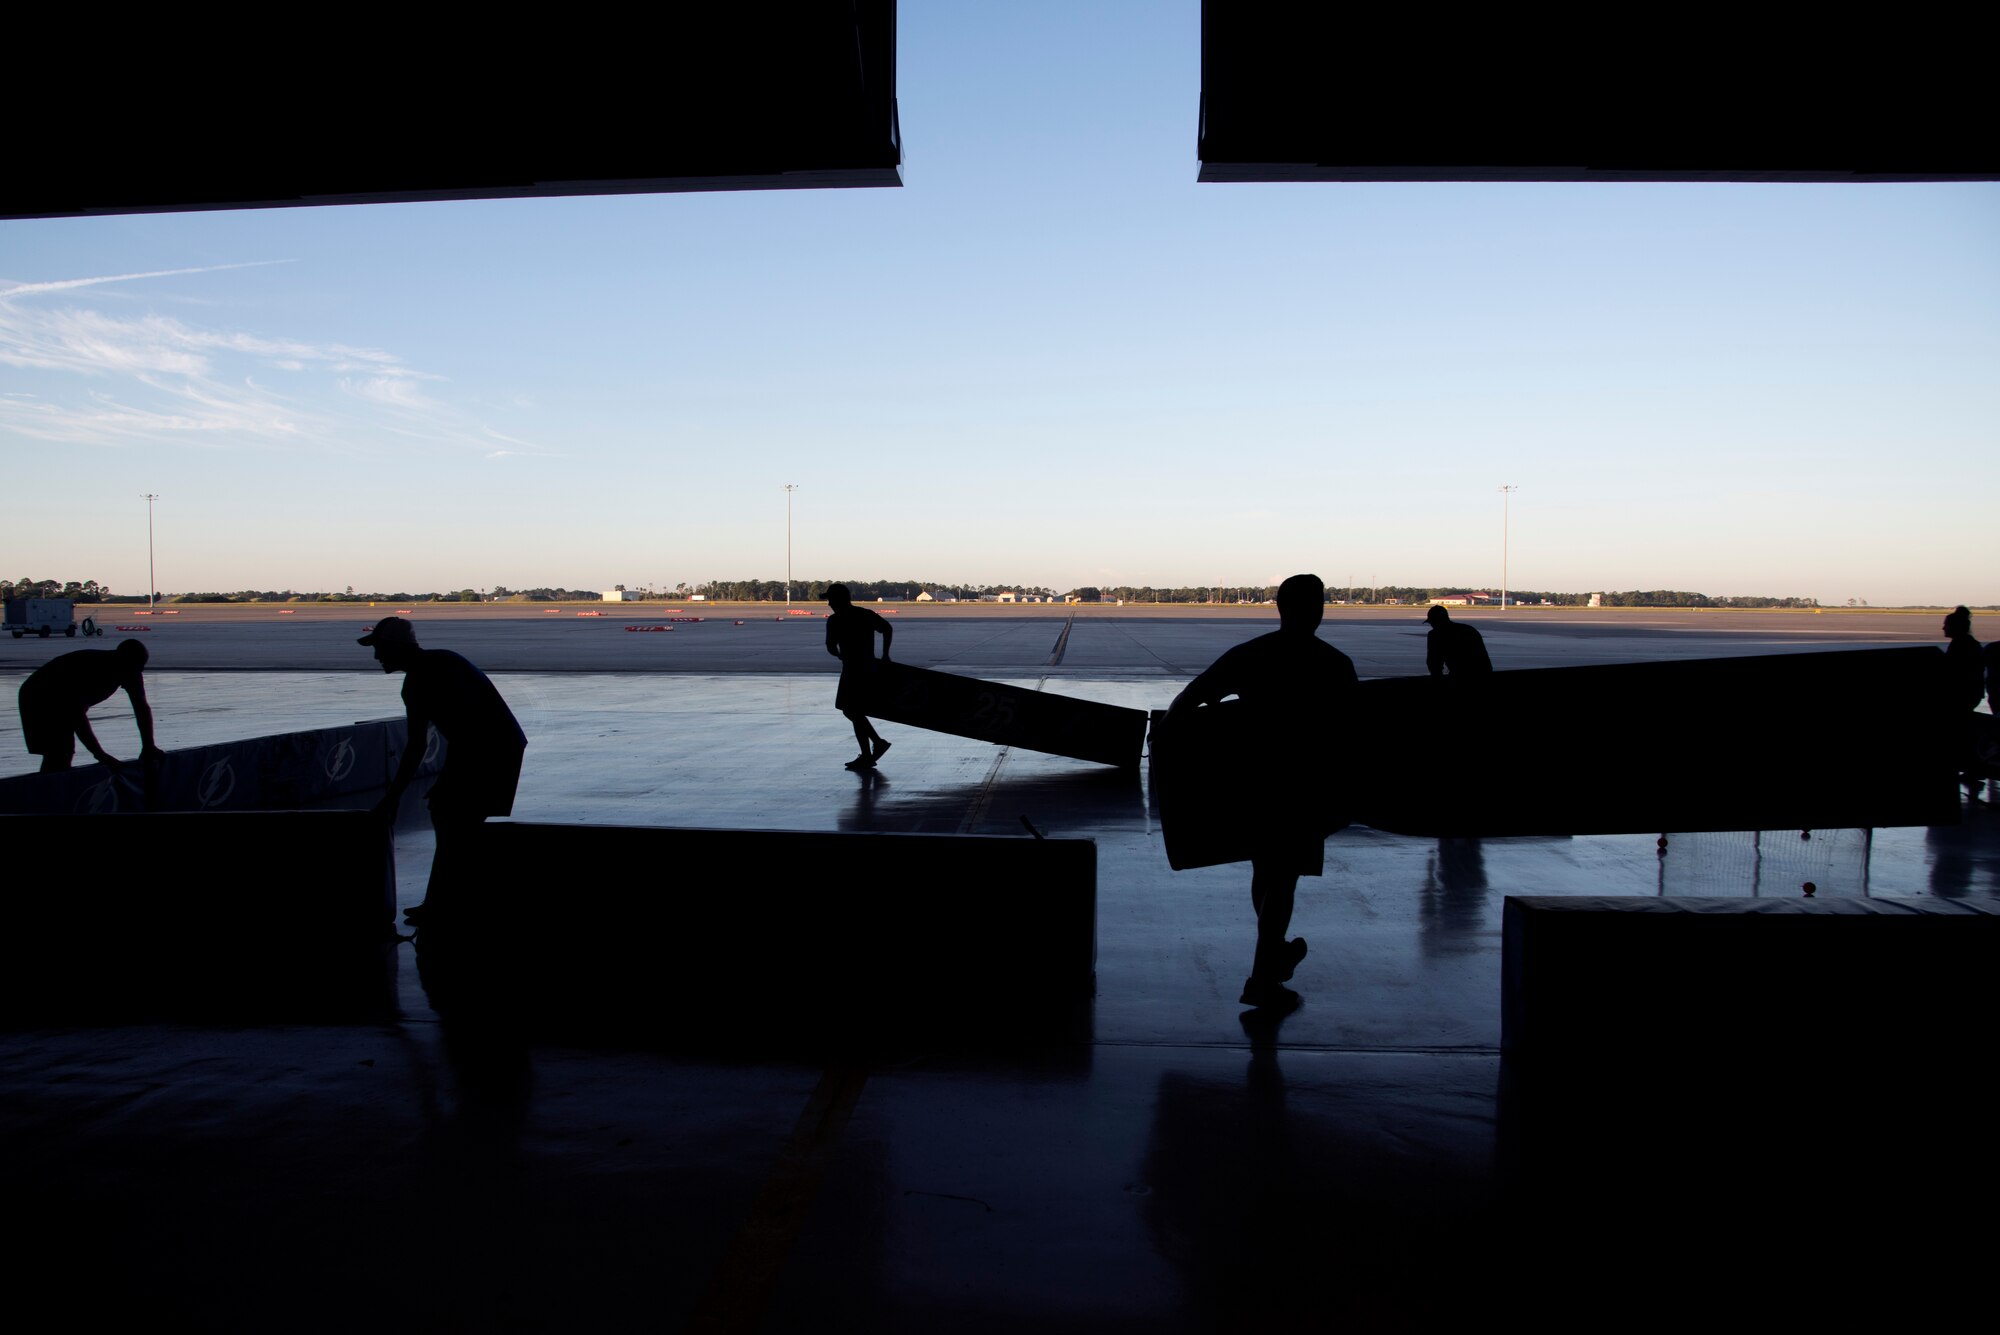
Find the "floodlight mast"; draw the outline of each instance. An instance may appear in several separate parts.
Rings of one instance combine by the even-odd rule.
[[[1510,494],[1519,489],[1517,485],[1502,485],[1497,489],[1503,494],[1503,574],[1500,606],[1503,612],[1507,606],[1509,511]]]
[[[149,570],[148,613],[153,613],[155,596],[157,591],[157,582],[154,563],[153,504],[160,498],[157,494],[148,493],[143,495],[148,503],[148,548]]]
[[[787,502],[787,515],[786,606],[788,613],[791,608],[792,598],[792,495],[798,488],[797,484],[784,484],[782,488],[786,494]]]

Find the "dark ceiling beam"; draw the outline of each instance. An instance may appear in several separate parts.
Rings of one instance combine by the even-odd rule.
[[[1205,182],[1352,181],[1700,181],[1863,182],[2000,180],[2000,137],[1992,132],[1990,60],[1982,39],[1922,18],[1876,14],[1864,21],[1833,9],[1778,11],[1654,7],[1527,14],[1517,9],[1474,12],[1243,0],[1207,0],[1203,7],[1199,179]]]
[[[752,6],[718,1],[668,7],[620,22],[603,9],[529,11],[516,29],[496,10],[472,26],[416,16],[333,19],[320,11],[249,11],[231,31],[189,22],[105,17],[41,19],[15,47],[10,151],[0,159],[0,217],[19,218],[410,201],[717,190],[900,186],[894,0],[788,0]]]

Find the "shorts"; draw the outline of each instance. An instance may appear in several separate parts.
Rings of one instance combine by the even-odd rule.
[[[835,703],[837,709],[845,715],[868,714],[876,701],[878,685],[878,662],[871,660],[850,663],[843,661]]]
[[[19,705],[21,721],[27,752],[47,756],[74,756],[76,737],[74,720],[66,717],[62,711],[52,708],[23,690]]]

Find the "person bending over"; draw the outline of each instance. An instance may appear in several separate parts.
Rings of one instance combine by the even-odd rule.
[[[127,693],[138,729],[142,763],[161,759],[164,753],[155,745],[153,715],[145,695],[143,671],[150,657],[145,646],[135,639],[126,639],[111,650],[78,650],[58,656],[35,670],[20,686],[18,702],[27,751],[42,756],[41,773],[71,769],[78,738],[97,761],[118,770],[124,763],[111,756],[97,740],[88,720],[88,711],[121,688]]]
[[[1453,622],[1444,606],[1432,606],[1425,616],[1431,628],[1427,637],[1427,668],[1431,676],[1450,675],[1454,677],[1484,676],[1492,674],[1493,668],[1480,632],[1472,625]]]
[[[406,745],[388,792],[375,811],[393,821],[403,795],[417,775],[427,749],[427,731],[434,726],[447,744],[443,768],[426,796],[436,837],[436,851],[425,901],[406,912],[405,920],[415,923],[439,912],[440,891],[451,883],[465,835],[489,817],[511,815],[527,739],[514,716],[490,680],[462,655],[446,650],[425,650],[419,646],[411,622],[387,616],[357,643],[370,647],[385,673],[404,672],[403,698],[407,723]]]

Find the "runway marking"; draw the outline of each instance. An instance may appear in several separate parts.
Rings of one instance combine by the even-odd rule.
[[[813,1206],[827,1166],[865,1086],[867,1071],[860,1067],[836,1066],[826,1068],[750,1209],[749,1215],[725,1254],[685,1329],[698,1335],[748,1334],[759,1329],[785,1262]]]

